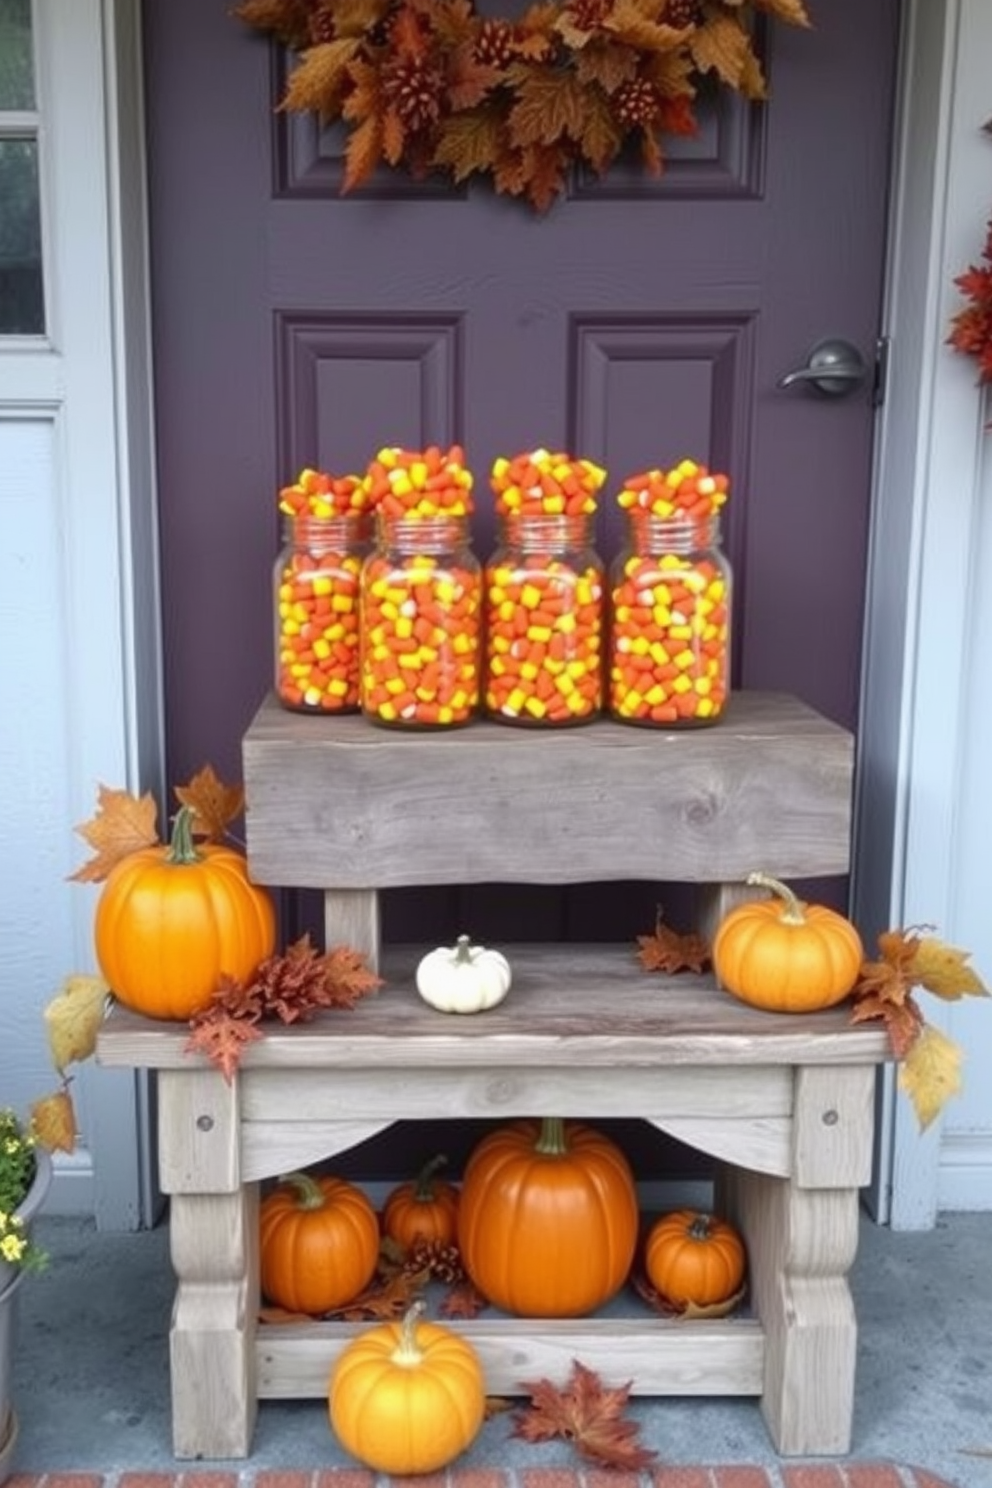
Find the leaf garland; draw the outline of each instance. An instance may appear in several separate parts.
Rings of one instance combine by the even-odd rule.
[[[342,121],[348,126],[343,192],[360,187],[381,164],[405,168],[417,179],[439,170],[457,184],[473,176],[489,177],[496,192],[524,198],[539,211],[546,210],[564,189],[569,171],[578,165],[601,175],[624,153],[633,152],[652,176],[663,170],[665,138],[697,132],[695,106],[701,82],[710,77],[752,102],[767,98],[766,81],[754,45],[754,18],[762,13],[799,27],[811,24],[803,0],[536,0],[518,19],[482,16],[472,0],[242,0],[233,13],[248,26],[270,35],[298,56],[279,109],[317,114],[324,125]]]
[[[980,265],[973,264],[953,280],[954,284],[968,303],[952,317],[947,343],[961,353],[972,356],[977,360],[979,386],[992,384],[992,217],[987,223],[987,235],[981,256],[983,261]],[[986,133],[992,135],[992,118],[983,127]]]

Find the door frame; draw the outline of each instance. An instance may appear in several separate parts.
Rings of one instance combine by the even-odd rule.
[[[965,731],[963,662],[948,678],[948,657],[962,657],[969,592],[947,580],[971,549],[977,522],[976,502],[962,501],[949,513],[939,495],[949,470],[970,491],[980,479],[982,403],[965,360],[943,349],[950,299],[949,264],[967,262],[974,223],[963,192],[978,93],[977,62],[992,47],[987,0],[904,0],[884,325],[891,342],[888,394],[878,422],[855,807],[854,910],[866,931],[927,920],[950,924],[956,813],[955,770]],[[122,566],[122,606],[130,606],[135,575],[157,561],[150,391],[152,378],[139,0],[101,0],[107,78],[106,125],[112,195],[114,302],[117,350],[128,352],[117,372],[122,445],[134,458],[137,478],[122,480],[121,504],[131,528],[131,556]],[[878,1175],[872,1199],[878,1219],[906,1228],[932,1225],[936,1210],[939,1124],[923,1137],[888,1077],[879,1084]],[[153,636],[146,636],[128,668],[128,713],[154,712],[145,681],[161,671]],[[937,678],[959,705],[938,719],[926,701]],[[113,1125],[114,1098],[102,1073],[92,1092],[95,1106],[107,1102],[105,1127]],[[133,757],[129,778],[155,776],[155,763]],[[930,597],[951,592],[957,597],[937,618]]]

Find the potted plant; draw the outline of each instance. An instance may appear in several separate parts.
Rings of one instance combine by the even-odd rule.
[[[44,1265],[47,1256],[32,1236],[32,1223],[47,1194],[52,1178],[52,1164],[49,1152],[38,1144],[33,1133],[10,1108],[0,1108],[0,1484],[7,1478],[17,1437],[17,1422],[10,1401],[17,1298],[25,1274]]]

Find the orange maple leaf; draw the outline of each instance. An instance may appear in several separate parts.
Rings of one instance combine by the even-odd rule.
[[[623,1417],[629,1401],[630,1383],[614,1388],[605,1387],[598,1374],[574,1359],[571,1374],[563,1389],[546,1379],[522,1383],[521,1388],[531,1396],[531,1405],[517,1414],[512,1434],[529,1442],[541,1442],[560,1437],[572,1442],[582,1456],[609,1466],[634,1471],[646,1469],[656,1462],[656,1454],[638,1445],[639,1425]]]
[[[645,970],[672,974],[686,970],[701,974],[710,960],[709,948],[703,938],[695,934],[681,934],[664,924],[659,912],[654,933],[637,937],[639,949],[638,957]]]
[[[359,1000],[383,986],[383,980],[369,969],[361,953],[347,946],[341,945],[331,949],[323,958],[327,996],[326,1007],[352,1008]]]
[[[175,794],[180,804],[189,807],[194,813],[192,828],[194,836],[215,843],[223,842],[231,823],[242,815],[244,808],[244,791],[242,785],[228,786],[219,779],[211,765],[205,765],[186,785],[175,788]]]
[[[157,806],[150,792],[138,798],[126,791],[110,789],[100,784],[98,791],[98,805],[94,818],[74,828],[97,854],[70,875],[70,881],[95,883],[105,880],[116,864],[137,851],[158,844],[160,840],[156,828]]]
[[[488,1305],[487,1300],[470,1281],[458,1282],[450,1288],[441,1303],[439,1311],[444,1317],[470,1319],[475,1318]]]
[[[878,1019],[884,1022],[893,1054],[896,1059],[903,1059],[916,1042],[926,1024],[922,1013],[910,994],[906,992],[901,999],[866,993],[857,993],[851,1016],[852,1023]]]
[[[213,1004],[209,1009],[197,1015],[185,1047],[186,1052],[199,1052],[220,1070],[226,1082],[230,1085],[239,1066],[244,1046],[263,1037],[255,1022],[231,1014],[220,1004]]]

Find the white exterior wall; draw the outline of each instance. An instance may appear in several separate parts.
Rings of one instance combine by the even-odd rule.
[[[125,24],[119,29],[129,85],[118,89],[119,53],[107,49],[112,15],[99,0],[34,0],[47,336],[0,339],[0,672],[4,680],[0,760],[0,1101],[25,1115],[32,1101],[58,1087],[44,1035],[42,1009],[68,973],[95,970],[92,947],[93,888],[66,882],[87,852],[72,826],[92,816],[98,783],[158,790],[161,752],[157,581],[154,544],[143,230],[140,153],[129,161],[116,140],[135,137],[136,38]],[[149,1184],[143,1165],[144,1088],[137,1076],[111,1076],[88,1066],[79,1071],[72,1088],[83,1139],[75,1156],[58,1158],[51,1210],[95,1213],[108,1228],[135,1227],[148,1214]],[[132,114],[121,127],[119,98]]]
[[[0,1101],[23,1105],[54,1083],[41,1030],[40,1010],[67,971],[90,969],[92,891],[64,881],[83,855],[71,826],[92,814],[97,782],[161,792],[160,673],[137,0],[35,0],[41,63],[50,342],[0,345],[0,656],[8,686],[0,726],[0,932],[5,953],[0,966]],[[992,592],[978,577],[992,557],[992,435],[985,437],[972,364],[943,345],[957,299],[950,281],[979,252],[992,202],[992,142],[979,128],[992,112],[992,7],[987,0],[908,0],[886,328],[893,344],[889,396],[880,429],[860,745],[856,901],[864,930],[925,921],[973,952],[978,970],[992,979],[992,919],[983,908],[983,859],[992,824],[987,765],[992,749],[992,689],[983,686],[992,628]],[[951,1105],[941,1126],[921,1139],[908,1103],[887,1084],[880,1094],[879,1214],[902,1228],[932,1225],[938,1206],[992,1208],[992,1007],[984,1003],[943,1009],[927,997],[927,1012],[969,1046],[965,1096]],[[151,1212],[144,1088],[133,1078],[87,1068],[74,1086],[86,1139],[78,1159],[60,1163],[54,1207],[93,1209],[104,1228],[133,1228]]]

